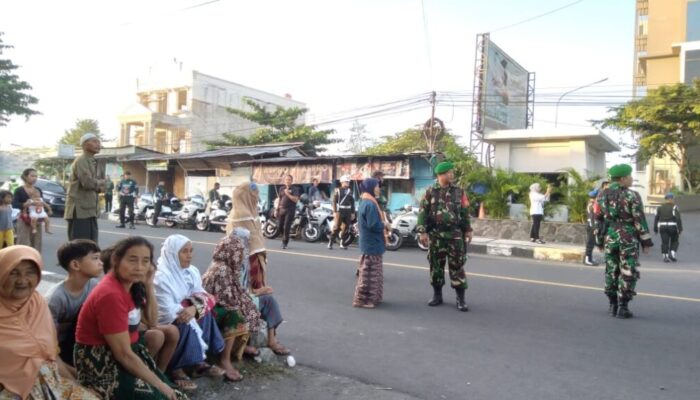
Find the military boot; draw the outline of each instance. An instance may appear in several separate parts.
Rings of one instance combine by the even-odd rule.
[[[618,312],[618,299],[616,295],[609,295],[609,309],[608,314],[612,317],[616,317]]]
[[[466,312],[469,310],[468,307],[465,302],[465,289],[463,288],[456,288],[456,295],[457,293],[456,302],[457,308],[459,311]]]
[[[633,313],[629,310],[628,305],[628,299],[624,298],[621,297],[620,302],[619,309],[617,314],[617,318],[624,319],[631,318],[633,317]]]
[[[428,304],[430,306],[437,306],[442,304],[443,303],[442,294],[442,287],[440,286],[434,285],[433,288],[434,292],[433,296],[431,300]]]
[[[664,253],[663,256],[663,262],[665,263],[669,263],[670,261],[668,254]]]

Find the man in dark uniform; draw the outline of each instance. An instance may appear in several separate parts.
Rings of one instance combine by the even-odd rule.
[[[658,207],[654,222],[654,230],[655,234],[661,234],[661,249],[665,263],[671,261],[676,262],[679,242],[679,237],[683,230],[681,216],[680,212],[674,202],[674,195],[670,193],[665,195],[666,203]]]
[[[220,183],[216,182],[214,185],[213,189],[209,191],[209,199],[208,199],[210,204],[214,204],[216,202],[220,201],[221,198],[219,192],[220,187]]]
[[[392,223],[391,214],[388,208],[388,203],[387,190],[384,179],[384,174],[381,170],[377,170],[372,173],[372,178],[378,179],[380,186],[380,196],[376,199],[378,204],[384,213],[387,220],[386,222]]]
[[[125,171],[123,179],[117,184],[117,191],[119,194],[120,207],[119,212],[120,224],[115,227],[120,228],[125,228],[125,213],[127,206],[129,209],[129,221],[131,229],[135,229],[134,222],[134,201],[135,197],[138,193],[138,187],[136,181],[132,179],[129,171]]]
[[[467,281],[464,267],[467,257],[467,245],[472,239],[472,230],[469,217],[469,202],[464,190],[453,184],[454,176],[452,162],[442,162],[435,167],[437,182],[426,190],[425,194],[420,204],[420,209],[417,219],[417,230],[420,234],[420,240],[425,245],[429,245],[428,257],[430,272],[430,283],[434,290],[434,294],[428,306],[437,306],[443,303],[442,294],[442,287],[445,283],[444,270],[447,263],[451,286],[455,289],[457,296],[457,310],[467,312],[468,308],[465,302],[465,292],[467,288]]]
[[[296,209],[296,205],[300,198],[301,193],[299,188],[292,185],[293,181],[293,177],[290,175],[286,175],[284,179],[285,186],[279,191],[279,200],[277,208],[278,230],[279,228],[282,235],[282,248],[287,250],[289,239],[291,226],[295,217]]]
[[[334,226],[329,238],[328,249],[332,249],[337,235],[341,249],[348,249],[343,245],[342,238],[345,233],[350,227],[354,218],[355,208],[355,203],[352,188],[350,188],[350,180],[349,176],[345,175],[340,178],[341,187],[334,190],[331,200],[331,205],[334,215]]]
[[[167,193],[165,187],[165,181],[160,181],[154,190],[153,197],[154,207],[154,211],[152,220],[153,226],[157,226],[158,217],[162,209],[163,203],[166,199],[166,195]]]
[[[105,204],[105,212],[109,213],[112,211],[113,203],[113,198],[114,184],[110,177],[106,175],[105,180],[105,190],[104,194]]]
[[[653,245],[644,212],[640,196],[628,188],[633,182],[631,175],[632,167],[626,164],[619,164],[610,168],[609,172],[612,182],[607,189],[603,190],[598,199],[600,213],[597,217],[601,225],[596,238],[596,243],[599,248],[604,248],[606,265],[605,272],[605,286],[604,291],[609,299],[609,315],[622,319],[634,317],[627,305],[636,294],[635,289],[639,276],[639,244],[646,255]]]

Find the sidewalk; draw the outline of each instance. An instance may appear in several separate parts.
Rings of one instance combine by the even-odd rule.
[[[496,256],[527,258],[531,259],[582,264],[585,253],[585,246],[549,242],[545,244],[537,244],[527,241],[488,238],[484,237],[474,237],[468,251],[475,254],[484,254]],[[679,257],[681,262],[673,265],[681,266],[687,264],[693,264],[693,260],[700,260],[700,212],[689,212],[682,215],[684,231],[679,240]],[[653,233],[654,215],[648,215],[647,219],[652,236],[654,246],[651,250],[651,254],[656,258],[660,252],[661,244],[660,236]],[[602,252],[594,248],[593,258],[599,262],[603,259]]]

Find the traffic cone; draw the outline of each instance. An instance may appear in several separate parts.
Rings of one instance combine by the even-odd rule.
[[[479,209],[478,218],[481,219],[485,219],[486,216],[484,207],[484,203],[482,202],[480,205]]]

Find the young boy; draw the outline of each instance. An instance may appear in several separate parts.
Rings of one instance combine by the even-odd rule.
[[[92,241],[84,239],[77,239],[60,245],[57,254],[59,263],[68,273],[68,278],[51,288],[46,296],[53,319],[56,326],[61,359],[68,365],[73,366],[73,349],[75,342],[75,330],[80,309],[91,291],[98,283],[97,279],[102,273],[102,262],[100,258],[100,248]]]
[[[0,248],[8,247],[14,245],[14,237],[12,213],[12,203],[13,195],[9,191],[1,190],[0,193]]]

